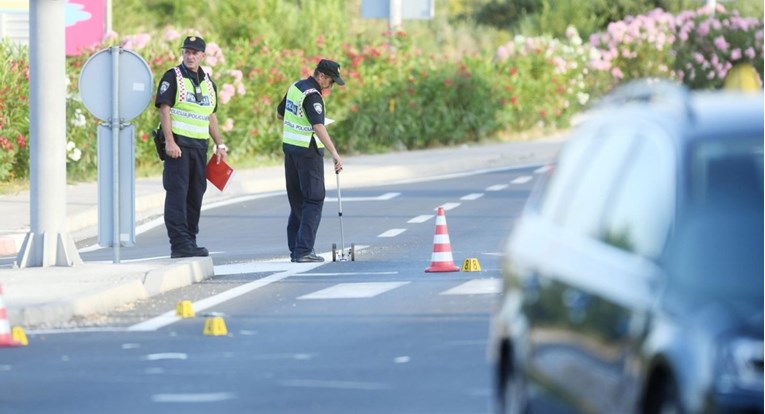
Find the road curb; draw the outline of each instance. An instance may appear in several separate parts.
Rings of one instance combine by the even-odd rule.
[[[214,269],[212,257],[199,257],[183,259],[161,259],[141,264],[141,269],[126,275],[121,273],[116,281],[113,276],[105,275],[93,283],[93,288],[82,293],[63,299],[40,303],[28,298],[22,303],[11,300],[12,294],[7,302],[7,317],[17,325],[39,329],[64,327],[69,325],[77,326],[76,319],[113,311],[120,306],[163,293],[181,287],[187,286],[214,276]],[[80,267],[84,274],[97,266],[85,264]]]

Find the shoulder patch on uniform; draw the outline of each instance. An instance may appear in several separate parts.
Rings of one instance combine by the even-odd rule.
[[[160,90],[159,93],[162,94],[165,92],[166,92],[170,85],[169,82],[165,81],[163,81],[160,86]]]
[[[314,103],[313,106],[317,113],[320,114],[324,111],[323,110],[322,104],[317,102],[318,103]]]

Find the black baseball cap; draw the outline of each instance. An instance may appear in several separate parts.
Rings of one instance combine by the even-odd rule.
[[[326,59],[322,59],[318,64],[316,70],[329,76],[333,79],[333,81],[339,85],[343,85],[345,84],[339,73],[340,67],[338,63],[331,60]]]
[[[206,45],[205,40],[198,36],[189,36],[184,39],[182,49],[191,49],[203,52],[205,52]]]

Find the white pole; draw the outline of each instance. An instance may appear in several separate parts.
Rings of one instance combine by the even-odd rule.
[[[389,5],[389,28],[391,32],[393,32],[401,27],[402,23],[402,10],[403,0],[390,0]]]
[[[18,267],[71,266],[82,263],[73,241],[66,228],[66,105],[65,18],[65,0],[30,0],[30,45],[29,49],[30,63],[29,109],[30,129],[30,230],[25,239],[17,258]]]
[[[113,263],[120,263],[120,246],[121,242],[120,237],[120,223],[119,170],[119,137],[120,133],[119,102],[119,56],[121,52],[121,48],[116,46],[109,49],[112,55],[112,117],[111,121],[112,141],[112,185],[113,191],[112,195],[113,233]]]

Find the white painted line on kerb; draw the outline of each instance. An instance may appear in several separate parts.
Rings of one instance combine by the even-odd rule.
[[[385,238],[389,238],[394,237],[406,231],[406,229],[390,229],[378,235],[377,237]]]
[[[461,203],[446,203],[438,207],[444,208],[443,209],[446,211],[448,211],[453,209],[461,205]]]
[[[506,184],[497,184],[499,185],[494,185],[486,188],[485,191],[499,191],[503,190],[508,187],[510,186]]]
[[[434,217],[434,215],[420,215],[409,220],[408,223],[422,223],[427,221]]]
[[[469,201],[475,200],[479,198],[483,197],[484,194],[482,193],[474,193],[463,196],[459,199]]]
[[[495,294],[500,292],[501,288],[501,279],[473,279],[441,293],[441,295],[462,295],[485,294]]]
[[[411,282],[369,282],[367,283],[341,283],[331,287],[298,297],[298,299],[344,299],[367,298],[374,297],[388,291],[410,283]]]
[[[519,176],[511,181],[511,184],[523,184],[528,182],[532,180],[533,177],[529,176]]]

